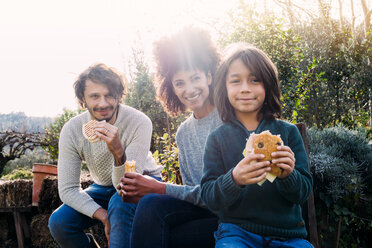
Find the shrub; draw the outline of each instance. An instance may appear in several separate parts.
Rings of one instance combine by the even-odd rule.
[[[179,169],[178,154],[178,149],[176,145],[175,139],[175,135],[168,135],[168,133],[164,133],[163,137],[156,137],[154,147],[155,145],[156,150],[153,154],[153,156],[159,165],[160,164],[164,167],[162,171],[162,177],[163,181],[178,184],[182,184],[182,181]]]
[[[372,163],[372,148],[367,141],[367,132],[365,129],[351,130],[346,129],[341,126],[320,130],[313,128],[309,129],[309,144],[311,168],[314,179],[314,194],[319,233],[322,247],[367,247],[372,229],[372,217],[371,184],[370,175]]]
[[[31,170],[32,169],[23,168],[21,169],[15,169],[10,173],[2,177],[2,179],[12,180],[17,179],[31,179],[33,178],[33,174]]]
[[[81,109],[75,111],[67,110],[69,109],[64,109],[64,110],[63,114],[62,114],[54,120],[54,122],[49,125],[50,126],[45,129],[45,137],[44,141],[49,145],[44,147],[43,147],[49,154],[51,159],[55,162],[55,165],[58,158],[58,151],[59,153],[58,144],[60,132],[65,123],[67,122],[73,117],[84,111]]]

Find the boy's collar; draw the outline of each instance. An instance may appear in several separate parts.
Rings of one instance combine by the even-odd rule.
[[[263,118],[259,123],[259,124],[255,130],[247,130],[247,129],[240,121],[235,118],[237,117],[234,117],[231,121],[231,123],[243,129],[247,134],[248,135],[249,135],[253,132],[257,133],[257,134],[263,131],[263,127],[268,120],[267,120]]]

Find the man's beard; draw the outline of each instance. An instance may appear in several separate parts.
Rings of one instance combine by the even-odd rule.
[[[118,110],[119,104],[118,104],[114,107],[115,106],[110,106],[106,108],[93,108],[93,111],[91,108],[87,107],[87,108],[91,115],[92,116],[98,121],[104,121],[108,122],[116,115]],[[95,117],[94,112],[97,111],[105,111],[108,110],[114,110],[111,116],[107,118],[99,119]]]

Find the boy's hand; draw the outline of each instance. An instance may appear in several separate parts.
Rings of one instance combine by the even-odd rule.
[[[278,167],[282,168],[282,172],[280,176],[277,177],[283,179],[287,177],[293,172],[295,165],[295,159],[294,154],[289,146],[278,146],[278,151],[272,153],[272,157],[273,157],[272,163],[276,164]]]
[[[267,166],[271,163],[269,161],[257,162],[257,160],[265,157],[261,154],[249,154],[239,162],[233,170],[232,174],[234,182],[239,186],[245,186],[243,185],[253,184],[257,183],[261,181],[266,177],[266,173],[272,169]]]

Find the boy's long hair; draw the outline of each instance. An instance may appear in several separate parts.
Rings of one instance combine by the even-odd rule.
[[[258,120],[264,118],[268,119],[279,118],[281,117],[281,104],[280,99],[281,95],[280,86],[277,69],[269,57],[261,50],[251,45],[243,43],[239,43],[231,45],[227,49],[226,57],[222,62],[220,66],[216,72],[215,81],[214,101],[221,118],[222,122],[228,122],[235,118],[235,111],[228,99],[226,85],[226,78],[230,66],[235,60],[240,59],[255,77],[258,80],[263,83],[265,91],[265,98],[264,103],[258,114]]]
[[[78,100],[81,107],[84,108],[84,92],[87,79],[95,83],[105,85],[108,89],[110,93],[113,97],[121,102],[126,94],[126,89],[127,83],[126,79],[124,75],[122,75],[113,68],[109,67],[102,63],[98,63],[91,66],[81,73],[76,81],[75,80],[74,86],[75,94]]]
[[[216,47],[212,41],[209,33],[201,29],[193,27],[188,27],[169,37],[164,37],[155,43],[153,51],[156,64],[156,76],[154,84],[157,89],[157,97],[160,102],[167,113],[172,116],[176,116],[186,111],[185,107],[174,93],[172,82],[173,75],[180,70],[185,70],[198,69],[203,71],[206,75],[211,74],[212,82],[209,88],[209,99],[212,105],[214,104],[213,100],[214,82],[214,75],[220,60],[220,57]]]

